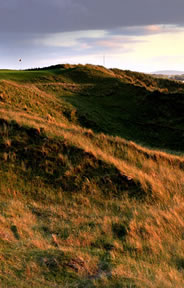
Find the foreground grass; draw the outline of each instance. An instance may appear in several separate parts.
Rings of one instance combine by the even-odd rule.
[[[183,250],[184,228],[184,181],[184,158],[178,151],[178,156],[156,150],[147,149],[118,137],[110,136],[79,126],[79,120],[71,103],[64,102],[63,98],[72,96],[71,91],[76,90],[79,96],[82,87],[77,85],[67,86],[59,85],[54,92],[52,83],[47,87],[41,82],[36,84],[12,82],[4,79],[0,84],[3,93],[0,108],[1,117],[0,122],[0,279],[0,287],[39,287],[114,287],[184,287],[184,254]]]
[[[55,130],[50,130],[50,137],[46,132],[2,120],[1,125],[1,151],[0,155],[2,164],[0,172],[1,180],[0,222],[1,248],[1,278],[2,287],[55,287],[100,287],[172,287],[183,287],[183,217],[184,213],[183,196],[183,170],[184,158],[146,149],[117,138],[109,138],[103,135],[97,135],[87,130],[80,134],[80,138],[77,130],[58,129],[57,138],[53,134]]]

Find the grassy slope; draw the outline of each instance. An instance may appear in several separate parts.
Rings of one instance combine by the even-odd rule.
[[[182,109],[183,87],[176,82],[153,79],[143,74],[117,70],[107,70],[101,67],[66,66],[62,65],[48,70],[28,71],[24,72],[0,71],[0,161],[0,279],[1,287],[146,287],[183,287],[184,254],[183,249],[184,210],[183,197],[184,158],[144,148],[115,135],[150,144],[155,138],[154,146],[182,150],[182,137],[178,131],[182,129]],[[143,128],[143,124],[151,130],[144,133]],[[154,131],[160,125],[163,130]],[[172,93],[165,93],[169,88]],[[158,103],[155,109],[153,103]]]
[[[61,65],[48,70],[44,70],[20,72],[15,73],[10,71],[0,73],[0,78],[24,82],[28,89],[32,83],[32,89],[38,89],[50,94],[61,102],[64,116],[69,120],[82,126],[93,130],[96,132],[102,132],[106,134],[123,137],[146,145],[165,148],[163,149],[183,150],[184,139],[183,136],[183,116],[182,109],[184,100],[183,97],[184,88],[183,84],[164,79],[157,79],[147,75],[139,73],[127,71],[122,71],[117,69],[109,70],[100,67],[90,66],[79,66]]]

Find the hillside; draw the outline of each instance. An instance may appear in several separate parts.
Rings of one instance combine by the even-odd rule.
[[[83,66],[59,65],[46,69],[21,72],[17,71],[0,72],[0,79],[1,103],[10,106],[12,111],[12,105],[18,109],[27,109],[36,115],[43,117],[52,116],[60,121],[60,117],[63,117],[74,124],[78,124],[83,127],[91,129],[95,132],[102,132],[109,135],[118,136],[150,146],[159,147],[166,149],[183,150],[184,145],[183,130],[183,114],[182,110],[184,102],[183,91],[184,93],[184,85],[175,81],[154,78],[145,74],[128,71],[123,71],[116,69],[108,70],[102,67],[98,67],[90,65]],[[49,98],[43,95],[50,94]]]
[[[183,152],[184,136],[183,115],[184,85],[175,81],[154,78],[145,74],[115,69],[108,70],[103,67],[88,65],[58,65],[45,68],[26,71],[0,70],[0,232],[0,288],[26,287],[48,288],[55,287],[98,287],[120,288],[131,287],[183,287],[184,255],[183,249],[184,211],[184,161]]]

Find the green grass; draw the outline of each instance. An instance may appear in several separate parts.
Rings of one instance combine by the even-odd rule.
[[[183,95],[176,83],[155,79],[143,74],[127,71],[116,71],[90,65],[84,66],[62,65],[41,70],[27,71],[0,71],[0,206],[0,284],[1,288],[56,287],[94,287],[130,288],[141,287],[183,287],[184,260],[183,245],[184,213],[183,197],[184,187],[183,180],[184,174],[183,139],[181,133],[182,127],[182,102]],[[126,139],[133,140],[139,143],[144,141],[144,146],[153,146],[149,149]],[[173,86],[170,92],[165,93],[169,85]],[[168,149],[167,153],[160,150],[164,147]]]
[[[51,71],[26,71],[8,70],[0,70],[0,79],[7,80],[17,81],[23,83],[21,82],[26,82],[31,83],[37,81],[50,81],[55,80],[55,75],[57,75],[57,70],[55,73]]]

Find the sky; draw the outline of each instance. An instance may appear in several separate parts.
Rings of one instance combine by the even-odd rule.
[[[165,70],[173,70],[184,71],[184,0],[67,0],[0,0],[0,69],[21,69],[37,67],[43,67],[51,65],[67,63],[76,64],[89,64],[104,65],[108,68],[114,68],[127,69],[135,71],[150,72]],[[18,62],[21,57],[22,62]]]

